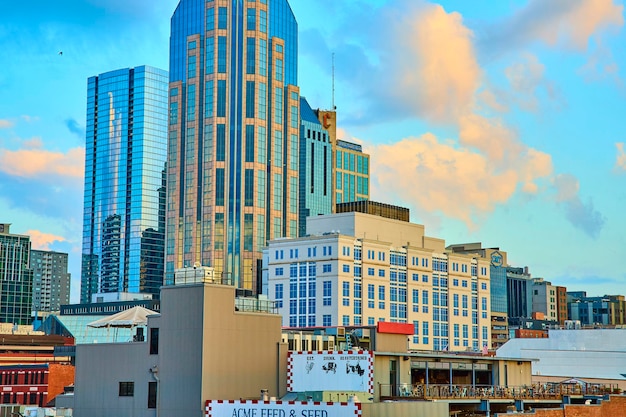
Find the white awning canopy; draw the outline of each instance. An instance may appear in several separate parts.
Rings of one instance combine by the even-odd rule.
[[[140,306],[136,306],[107,317],[97,320],[88,324],[87,327],[98,328],[106,327],[123,328],[132,328],[138,326],[147,325],[147,317],[151,315],[158,315],[159,313],[153,311]]]

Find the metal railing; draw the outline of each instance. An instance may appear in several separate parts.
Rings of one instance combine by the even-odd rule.
[[[421,400],[442,399],[549,399],[558,400],[567,395],[602,395],[618,392],[614,387],[606,385],[589,384],[586,386],[578,384],[558,384],[550,383],[516,386],[476,385],[442,384],[379,384],[381,400],[388,399],[417,399]]]

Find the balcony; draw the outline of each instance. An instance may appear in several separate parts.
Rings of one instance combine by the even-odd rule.
[[[576,384],[562,384],[550,383],[511,387],[494,385],[423,384],[411,384],[405,383],[396,385],[386,384],[380,384],[380,401],[397,400],[421,400],[425,401],[440,400],[483,400],[487,399],[496,400],[552,400],[561,401],[563,396],[604,395],[616,392],[613,387],[607,385],[591,384],[584,386]]]

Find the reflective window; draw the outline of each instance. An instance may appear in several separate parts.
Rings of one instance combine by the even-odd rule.
[[[282,167],[283,163],[283,143],[282,132],[277,130],[274,134],[274,146],[273,165],[277,167]]]
[[[256,52],[255,47],[256,45],[256,41],[254,37],[248,37],[246,43],[246,74],[255,74],[256,58]]]
[[[267,40],[263,39],[259,39],[259,71],[260,75],[265,76],[267,76]]]
[[[214,30],[215,26],[215,20],[214,22],[215,14],[215,9],[212,7],[206,9],[206,31],[209,31]]]
[[[224,206],[224,168],[216,168],[216,177],[215,198],[215,202],[216,206]]]
[[[205,85],[205,117],[214,117],[214,80],[208,80]]]
[[[217,117],[226,117],[226,80],[218,80],[217,103]]]
[[[171,102],[170,104],[169,117],[169,123],[170,125],[177,124],[178,120],[178,103],[176,102]]]
[[[246,118],[254,118],[255,116],[254,112],[255,108],[255,81],[246,81]]]
[[[282,124],[283,116],[283,89],[280,87],[276,87],[275,90],[275,113],[274,122],[280,124]]]
[[[281,59],[276,59],[275,62],[275,79],[278,81],[282,82],[283,80],[283,60]]]
[[[254,227],[253,220],[253,214],[249,214],[245,213],[244,216],[244,250],[249,251],[253,251],[253,225]],[[247,174],[246,179],[247,181]]]
[[[267,12],[264,10],[260,10],[259,17],[260,17],[259,30],[259,31],[263,33],[267,33]]]
[[[217,124],[216,145],[216,161],[225,161],[226,146],[225,133],[225,124]]]
[[[187,92],[187,107],[186,111],[187,115],[187,121],[191,121],[195,120],[196,102],[195,96],[196,89],[194,84],[189,84]]]
[[[188,78],[195,78],[196,76],[196,57],[197,56],[193,55],[188,57]]]
[[[214,72],[214,38],[212,37],[207,37],[206,40],[206,52],[205,50],[206,56],[206,74],[210,74]]]
[[[265,83],[259,83],[259,94],[258,113],[258,117],[261,119],[265,120],[267,117],[267,88]]]
[[[219,7],[218,12],[218,29],[226,29],[227,27],[228,13],[228,9],[225,7]]]
[[[245,206],[253,206],[254,188],[254,169],[245,169],[245,182],[244,189],[245,187],[244,194]]]
[[[227,40],[226,36],[219,36],[218,39],[218,73],[226,73],[226,65],[227,61],[226,54],[226,47],[227,45],[226,40]]]
[[[247,30],[256,30],[256,9],[254,8],[248,8],[247,11]]]
[[[245,162],[254,162],[254,125],[246,125],[245,146]]]

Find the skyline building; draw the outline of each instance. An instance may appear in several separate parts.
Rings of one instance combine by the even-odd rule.
[[[335,156],[336,164],[335,169],[336,187],[335,191],[336,195],[335,200],[336,204],[359,201],[369,200],[369,166],[370,156],[362,151],[362,145],[338,139],[335,145]]]
[[[585,291],[566,292],[568,315],[569,319],[580,321],[581,326],[613,326],[626,324],[626,303],[624,295],[608,295],[592,297],[588,297]]]
[[[489,261],[474,254],[447,253],[443,239],[425,236],[424,226],[401,220],[354,211],[307,218],[307,236],[294,239],[271,240],[264,254],[263,271],[264,288],[270,299],[276,301],[285,327],[374,326],[378,321],[413,324],[413,332],[406,345],[410,349],[464,351],[469,350],[477,351],[491,346]]]
[[[70,300],[70,293],[71,275],[68,271],[68,254],[62,252],[39,250],[31,250],[30,257],[30,266],[33,272],[33,310],[38,317],[40,313],[58,312],[62,304],[69,304]]]
[[[0,323],[12,323],[18,325],[31,325],[33,276],[33,272],[30,268],[29,262],[31,246],[30,237],[25,235],[10,234],[10,224],[0,222]]]
[[[300,139],[299,180],[300,187],[299,206],[298,236],[304,236],[306,232],[306,217],[314,216],[332,213],[334,204],[333,190],[333,145],[330,134],[322,125],[317,115],[305,98],[301,97],[300,103],[301,125]]]
[[[297,83],[297,23],[287,0],[220,2],[200,0],[181,0],[171,18],[168,152],[167,175],[168,186],[165,279],[167,284],[174,283],[174,270],[198,264],[213,267],[217,277],[240,288],[257,291],[258,262],[268,239],[297,236],[299,191],[298,176],[298,146],[300,130],[300,98]]]
[[[84,209],[81,284],[80,303],[90,303],[95,293],[148,293],[157,298],[163,281],[165,215],[165,167],[167,143],[167,71],[147,66],[138,66],[108,72],[88,78]]]
[[[558,302],[557,295],[557,287],[550,282],[546,281],[542,278],[532,278],[532,312],[539,312],[544,314],[546,319],[552,321],[558,321],[559,317],[557,313],[558,312],[557,303]]]
[[[507,252],[502,251],[498,248],[483,248],[480,242],[475,243],[455,244],[447,246],[447,249],[455,253],[474,254],[489,261],[490,291],[490,305],[491,325],[492,347],[497,348],[506,342],[509,338],[508,325],[507,270]]]
[[[527,268],[515,267],[507,266],[507,302],[508,318],[515,318],[521,317],[526,318],[530,318],[533,312],[532,299],[532,292],[533,280]]]

